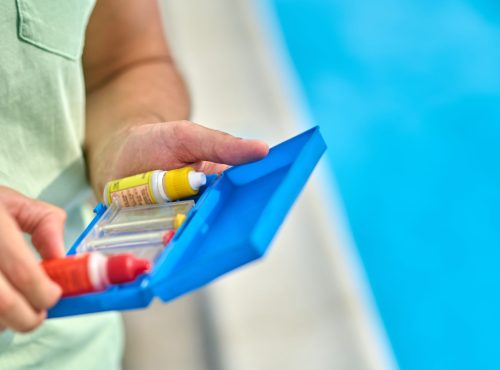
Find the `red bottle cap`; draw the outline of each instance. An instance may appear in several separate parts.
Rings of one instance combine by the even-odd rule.
[[[117,284],[129,282],[135,280],[137,277],[150,269],[150,262],[144,259],[140,259],[131,254],[121,254],[117,255],[113,255],[108,258],[107,267],[107,271],[109,282],[112,284]]]

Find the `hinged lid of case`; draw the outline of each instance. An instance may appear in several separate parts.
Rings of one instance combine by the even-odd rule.
[[[271,149],[269,155],[260,161],[234,167],[226,170],[214,184],[207,189],[192,212],[191,216],[170,245],[170,251],[159,258],[149,278],[150,287],[155,295],[166,301],[204,285],[221,275],[262,256],[266,251],[272,239],[321,156],[326,149],[325,143],[316,127]]]

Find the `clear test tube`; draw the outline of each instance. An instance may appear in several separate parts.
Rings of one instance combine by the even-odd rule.
[[[79,252],[93,252],[98,251],[107,255],[111,255],[123,253],[131,253],[137,257],[147,259],[150,261],[154,261],[159,254],[166,248],[168,244],[175,234],[172,230],[163,232],[135,234],[131,235],[125,235],[102,238],[88,241],[79,248]]]
[[[179,213],[174,216],[159,217],[151,219],[135,220],[108,223],[101,226],[99,226],[99,231],[105,234],[124,233],[129,233],[141,231],[154,230],[162,229],[163,230],[177,230],[182,224],[186,218],[186,214]]]
[[[126,248],[153,245],[165,245],[170,240],[165,238],[171,237],[169,231],[162,231],[160,232],[146,232],[103,237],[87,241],[85,247],[89,250],[98,250],[112,248]]]
[[[102,237],[109,234],[139,232],[166,230],[174,230],[178,229],[194,205],[194,201],[186,201],[176,202],[160,205],[141,206],[137,207],[123,208],[117,207],[114,202],[103,219],[99,221],[95,227],[94,237]]]

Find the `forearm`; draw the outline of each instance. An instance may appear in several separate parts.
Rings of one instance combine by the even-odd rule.
[[[245,140],[186,121],[189,111],[189,104],[186,90],[182,80],[171,60],[171,55],[163,33],[159,7],[156,0],[131,0],[109,1],[99,0],[87,26],[83,63],[87,96],[87,114],[85,147],[90,178],[96,194],[100,196],[106,181],[155,169],[169,170],[189,165],[207,173],[219,173],[230,166],[260,159],[268,153],[268,147],[265,143],[254,140]]]
[[[118,131],[123,130],[135,125],[187,119],[189,114],[189,101],[186,89],[182,79],[171,60],[166,57],[156,57],[137,61],[120,69],[99,84],[88,90],[86,112],[86,135],[85,148],[88,162],[89,172],[93,186],[99,193],[101,185],[95,175],[101,166],[100,158],[105,151],[107,144],[116,149],[117,143],[110,144],[109,140],[119,139],[120,135],[112,135]]]

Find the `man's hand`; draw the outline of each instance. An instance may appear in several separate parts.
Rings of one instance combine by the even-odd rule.
[[[86,34],[86,41],[83,60],[86,88],[86,132],[85,147],[91,181],[97,195],[101,196],[105,183],[110,180],[151,170],[162,169],[166,170],[190,165],[208,173],[219,172],[229,165],[234,165],[262,158],[268,151],[267,145],[259,141],[244,140],[185,121],[189,116],[189,98],[182,79],[175,65],[163,33],[159,8],[156,0],[122,0],[118,1],[98,1],[90,19]]]
[[[63,241],[63,230],[65,218],[65,214],[63,210],[46,203],[28,198],[10,189],[0,186],[0,330],[7,328],[17,331],[24,332],[32,330],[42,323],[46,315],[46,310],[55,304],[61,295],[61,288],[51,281],[39,265],[30,249],[25,242],[22,235],[22,231],[31,234],[33,244],[43,258],[53,258],[60,257],[64,254]]]
[[[212,130],[188,121],[167,122],[138,125],[119,130],[107,141],[102,143],[100,151],[93,153],[91,159],[91,178],[97,193],[101,194],[106,181],[156,169],[166,170],[183,167],[188,165],[200,171],[207,173],[218,173],[230,166],[260,159],[268,154],[268,145],[258,140],[244,140],[219,131]]]

